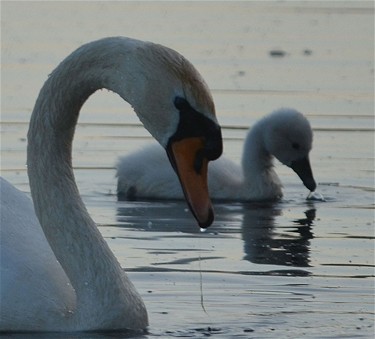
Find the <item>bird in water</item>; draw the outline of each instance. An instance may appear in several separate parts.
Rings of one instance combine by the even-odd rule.
[[[209,191],[212,199],[220,200],[243,201],[277,200],[283,195],[281,182],[274,168],[274,158],[295,171],[309,191],[315,191],[316,185],[310,165],[309,154],[312,148],[313,132],[309,122],[303,114],[294,109],[282,108],[267,115],[254,124],[248,133],[244,143],[241,166],[223,156],[209,165],[208,176]],[[154,199],[183,199],[183,193],[180,186],[168,164],[167,157],[159,145],[153,144],[131,154],[120,158],[117,165],[117,175],[118,179],[117,192],[119,200]]]
[[[33,201],[5,180],[1,178],[1,215],[0,332],[27,331],[110,331],[123,329],[138,330],[148,327],[147,311],[142,299],[120,265],[85,208],[75,182],[72,166],[72,142],[80,110],[87,98],[98,89],[105,88],[117,93],[132,106],[145,127],[164,148],[183,188],[189,207],[201,227],[207,227],[213,222],[213,211],[207,188],[207,172],[208,162],[219,157],[222,151],[221,131],[216,118],[214,104],[209,90],[203,79],[191,63],[178,53],[162,45],[121,37],[106,38],[83,45],[66,58],[52,73],[40,91],[31,118],[28,134],[27,160],[29,181]]]

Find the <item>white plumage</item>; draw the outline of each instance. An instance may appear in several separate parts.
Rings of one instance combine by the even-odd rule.
[[[301,178],[308,189],[314,191],[316,186],[309,163],[309,153],[312,147],[313,132],[308,121],[300,112],[293,109],[279,109],[260,120],[251,128],[245,140],[241,166],[223,156],[209,165],[208,180],[211,199],[240,201],[259,200],[273,200],[282,197],[282,184],[273,167],[273,158],[275,157],[284,164],[294,169]],[[166,153],[158,144],[153,144],[131,154],[120,158],[117,165],[118,186],[117,190],[119,199],[183,199],[183,193],[177,179],[168,163]]]
[[[216,157],[221,153],[221,135],[216,120],[211,96],[203,80],[191,64],[178,53],[160,45],[119,37],[99,40],[82,46],[65,59],[52,73],[41,90],[32,114],[28,136],[28,171],[33,202],[5,180],[1,179],[1,218],[0,331],[67,331],[143,329],[148,325],[147,311],[140,296],[122,269],[88,213],[79,195],[74,178],[71,162],[72,141],[80,109],[87,98],[98,89],[106,88],[117,93],[131,104],[145,126],[164,147],[171,146],[170,138],[182,128],[178,106],[183,108],[187,115],[194,106],[196,119],[203,119],[206,125],[201,129],[202,137],[209,142],[215,133]],[[200,200],[197,205],[193,200],[189,204],[196,217],[207,226],[212,220],[211,202]],[[179,105],[174,103],[180,94]]]

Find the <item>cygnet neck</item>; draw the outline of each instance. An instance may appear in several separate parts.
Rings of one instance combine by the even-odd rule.
[[[266,145],[265,138],[267,134],[267,120],[263,119],[254,125],[248,133],[244,144],[242,160],[242,165],[244,176],[244,183],[250,191],[254,192],[254,197],[260,200],[263,199],[275,199],[282,196],[281,183],[274,169],[274,156],[267,150]]]

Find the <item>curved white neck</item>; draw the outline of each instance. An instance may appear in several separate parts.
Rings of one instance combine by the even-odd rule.
[[[134,312],[133,305],[138,305],[141,299],[135,292],[130,293],[124,286],[124,281],[130,285],[119,264],[90,217],[80,197],[74,178],[71,160],[71,151],[74,132],[80,109],[87,98],[99,88],[107,88],[120,94],[133,105],[135,94],[120,82],[121,76],[117,72],[125,67],[119,62],[125,55],[113,53],[119,56],[114,59],[112,50],[111,64],[106,58],[94,57],[90,60],[90,54],[98,50],[89,47],[88,50],[77,51],[65,60],[52,74],[43,87],[38,98],[31,118],[28,136],[28,171],[32,195],[37,216],[51,247],[75,289],[77,297],[77,308],[72,316],[64,320],[73,328],[82,322],[82,318],[91,319],[92,324],[86,324],[86,327],[111,328],[113,321],[108,314],[109,309],[111,313],[127,316]],[[139,324],[134,323],[134,327],[139,328]],[[137,84],[132,89],[137,90]]]

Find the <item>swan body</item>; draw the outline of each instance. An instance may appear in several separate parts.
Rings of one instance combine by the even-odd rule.
[[[275,157],[284,164],[294,169],[310,191],[314,191],[316,186],[312,173],[309,161],[309,153],[312,147],[313,132],[308,121],[301,113],[293,109],[279,109],[257,122],[248,133],[245,141],[242,160],[242,167],[236,164],[227,158],[222,157],[210,164],[208,176],[210,195],[212,199],[241,201],[262,200],[274,200],[282,197],[282,184],[273,167],[273,158]],[[141,150],[120,158],[117,165],[118,186],[117,190],[119,199],[180,199],[184,196],[167,162],[165,152],[157,145],[151,145]]]
[[[49,245],[34,211],[32,200],[0,176],[1,200],[1,225],[0,229],[1,241],[0,255],[1,261],[1,324],[20,322],[13,330],[21,330],[25,328],[37,328],[45,323],[45,319],[57,317],[59,313],[69,315],[69,310],[73,310],[76,302],[73,288]],[[26,286],[20,289],[20,282]]]
[[[201,226],[206,227],[213,221],[213,213],[207,190],[207,166],[209,161],[218,157],[222,149],[220,128],[217,123],[212,98],[202,78],[190,63],[178,53],[163,46],[122,37],[100,39],[82,46],[65,59],[51,74],[41,90],[32,113],[28,135],[27,161],[32,201],[5,180],[1,180],[1,218],[0,331],[71,331],[135,329],[145,329],[148,324],[147,311],[142,299],[114,256],[89,215],[80,197],[73,175],[71,153],[74,132],[81,106],[92,93],[101,88],[106,88],[115,92],[131,104],[144,125],[166,150],[183,187],[189,207]],[[201,164],[199,170],[191,170],[197,161]],[[188,122],[193,122],[198,128],[192,131]]]

